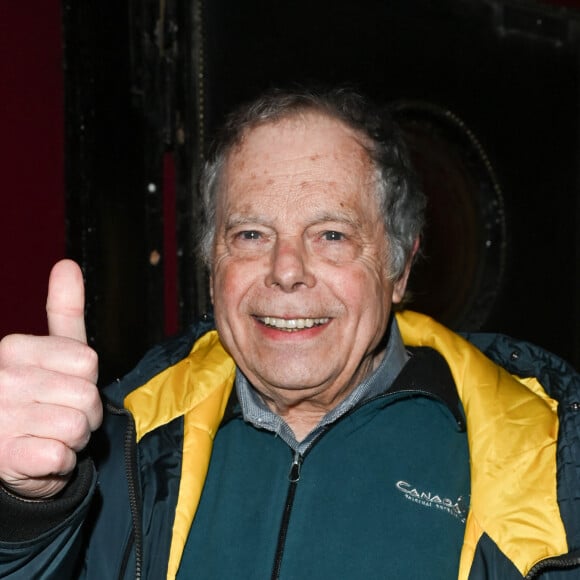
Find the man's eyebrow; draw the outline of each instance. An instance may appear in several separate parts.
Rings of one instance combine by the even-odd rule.
[[[252,214],[241,214],[237,213],[229,215],[225,221],[225,229],[228,230],[236,227],[245,225],[250,224],[267,224],[268,220],[263,216],[256,215]]]
[[[355,228],[361,228],[361,221],[356,212],[344,211],[326,211],[326,210],[312,216],[307,222],[305,226],[311,226],[328,222],[332,222],[345,224]],[[264,225],[273,228],[272,219],[266,216],[258,214],[249,214],[235,213],[229,215],[225,221],[225,230],[229,230],[240,226],[244,226],[249,224]]]
[[[361,225],[361,221],[355,213],[346,211],[342,212],[324,212],[314,217],[310,221],[311,225],[327,222],[331,222],[342,223],[358,229]]]

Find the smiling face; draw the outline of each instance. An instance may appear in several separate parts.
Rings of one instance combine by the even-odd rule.
[[[376,366],[384,346],[382,342],[393,301],[399,301],[404,293],[405,277],[394,283],[388,277],[387,244],[382,218],[374,192],[376,171],[357,134],[338,121],[312,112],[301,116],[263,125],[249,131],[229,155],[217,200],[217,223],[211,274],[211,289],[220,339],[248,379],[274,409],[280,412],[304,403],[327,409],[334,407]]]

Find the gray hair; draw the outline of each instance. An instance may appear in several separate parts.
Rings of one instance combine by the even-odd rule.
[[[423,228],[426,199],[419,187],[405,145],[398,129],[388,111],[374,106],[365,97],[350,89],[341,88],[322,91],[308,90],[289,91],[273,90],[234,111],[226,120],[211,149],[201,177],[200,188],[202,199],[202,222],[200,242],[200,253],[207,265],[211,265],[216,223],[216,198],[229,154],[248,132],[261,125],[270,124],[307,113],[314,112],[340,121],[363,137],[362,142],[377,170],[378,177],[376,193],[380,209],[383,215],[388,245],[388,267],[391,279],[396,280],[402,276],[406,266],[412,257],[414,245]]]

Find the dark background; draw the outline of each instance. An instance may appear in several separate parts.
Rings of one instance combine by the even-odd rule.
[[[3,314],[0,331],[44,332],[43,307],[47,271],[54,260],[65,253],[82,263],[87,278],[89,335],[101,353],[103,381],[128,370],[147,346],[178,330],[208,307],[205,274],[195,258],[196,181],[209,137],[228,109],[271,85],[316,81],[353,83],[381,103],[393,104],[407,134],[430,200],[424,257],[412,282],[413,307],[433,314],[454,328],[500,331],[536,342],[578,364],[580,345],[580,269],[578,264],[579,176],[579,13],[573,4],[469,0],[405,0],[349,2],[186,0],[73,3],[44,2],[32,19],[30,10],[5,3],[2,9],[3,74],[4,182],[2,241],[6,256],[0,302]]]
[[[64,103],[60,0],[47,0],[35,3],[34,11],[28,2],[2,2],[0,6],[0,127],[2,138],[0,164],[1,185],[0,238],[2,257],[0,268],[0,336],[10,332],[46,333],[44,306],[47,278],[51,265],[65,253],[64,144]]]

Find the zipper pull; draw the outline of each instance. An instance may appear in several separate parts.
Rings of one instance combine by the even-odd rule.
[[[300,479],[300,471],[303,458],[299,452],[295,451],[294,455],[289,474],[289,481],[292,483],[297,483]]]

